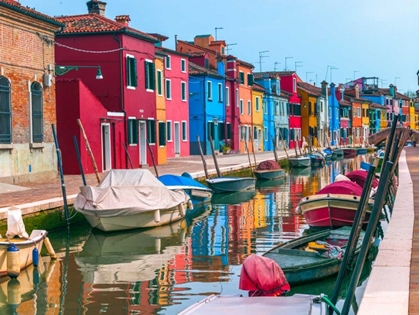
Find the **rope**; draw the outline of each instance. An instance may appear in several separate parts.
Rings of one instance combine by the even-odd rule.
[[[336,307],[328,298],[325,294],[321,294],[320,296],[322,300],[326,302],[334,311],[336,314],[340,315],[340,312]]]
[[[55,43],[57,46],[73,50],[81,52],[90,53],[98,54],[111,53],[119,51],[124,49],[123,47],[111,50],[96,51],[80,49],[69,46],[56,42]]]

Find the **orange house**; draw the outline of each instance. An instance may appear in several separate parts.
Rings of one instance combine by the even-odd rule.
[[[352,103],[352,144],[358,145],[363,143],[362,134],[363,127],[362,120],[362,102],[360,101],[355,101],[355,99]]]

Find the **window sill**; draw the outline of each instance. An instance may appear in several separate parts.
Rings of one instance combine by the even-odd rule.
[[[136,147],[138,145],[136,144],[129,144],[130,147]]]
[[[154,93],[154,90],[152,89],[146,89],[146,92]]]
[[[10,143],[12,144],[0,144],[0,151],[4,150],[4,151],[8,150],[11,155],[13,148],[14,150],[14,144]]]
[[[131,86],[127,86],[127,89],[134,90],[136,90],[136,87]]]
[[[187,100],[185,99],[181,99],[182,102],[187,102]]]
[[[41,143],[31,143],[29,144],[31,149],[43,149],[45,147],[45,143],[43,142]]]

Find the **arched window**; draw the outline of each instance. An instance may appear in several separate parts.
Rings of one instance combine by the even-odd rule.
[[[0,144],[10,144],[12,141],[11,116],[11,91],[10,84],[9,80],[2,76],[0,76]]]
[[[32,120],[32,139],[33,143],[42,143],[44,139],[43,134],[43,94],[42,87],[39,82],[34,82],[31,86],[31,98]]]

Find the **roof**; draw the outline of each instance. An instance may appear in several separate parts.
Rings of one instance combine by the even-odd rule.
[[[155,47],[156,52],[157,51],[159,51],[169,54],[174,54],[186,57],[187,59],[189,56],[189,54],[184,53],[176,51],[177,50],[174,50],[162,47]]]
[[[202,52],[206,52],[217,56],[222,56],[222,55],[211,49],[203,47],[187,41],[179,40],[178,41],[178,42],[194,47],[201,50]],[[188,54],[191,52],[183,52]]]
[[[194,63],[190,62],[189,63],[189,75],[209,75],[214,77],[223,78],[225,77],[221,75],[215,71],[206,68],[198,65]]]
[[[373,102],[372,102],[369,107],[372,108],[386,110],[388,109],[387,106],[381,105],[377,103]]]
[[[28,6],[24,6],[20,4],[20,3],[14,0],[0,0],[0,6],[2,6],[12,10],[44,21],[51,24],[59,26],[63,26],[64,25],[57,20],[57,19],[47,15],[39,12],[34,9],[36,8],[29,8]]]
[[[204,34],[200,35],[196,35],[195,38],[206,38],[212,36],[211,34]]]
[[[242,66],[248,67],[252,69],[254,68],[254,65],[250,63],[237,59],[236,61],[241,65],[244,65]]]
[[[210,46],[213,45],[225,45],[226,47],[226,43],[225,40],[217,40],[210,42]]]
[[[350,106],[352,105],[350,101],[348,99],[344,98],[344,100],[341,100],[341,98],[339,99],[338,100],[339,105],[346,106]]]
[[[187,54],[193,57],[199,57],[204,56],[208,53],[204,52],[188,52]]]
[[[265,88],[259,84],[254,82],[252,86],[252,89],[257,91],[261,91],[264,92],[265,90]]]
[[[400,99],[406,100],[410,100],[410,97],[407,96],[401,93],[397,92],[395,93],[395,97],[402,98]]]
[[[63,30],[57,33],[57,36],[63,35],[86,34],[93,34],[113,32],[120,32],[137,37],[156,43],[158,40],[158,38],[149,34],[140,31],[122,24],[98,14],[94,13],[89,13],[91,14],[86,14],[70,16],[66,16],[56,17],[57,20],[65,24]]]
[[[147,33],[150,35],[157,38],[159,40],[163,42],[164,41],[170,38],[166,36],[158,33]]]
[[[316,96],[322,96],[322,89],[311,84],[306,82],[298,82],[297,84],[300,89],[306,92],[311,95]]]
[[[257,72],[252,73],[254,74],[254,78],[259,79],[266,77],[274,79],[278,79],[280,76],[277,74],[275,73]]]

